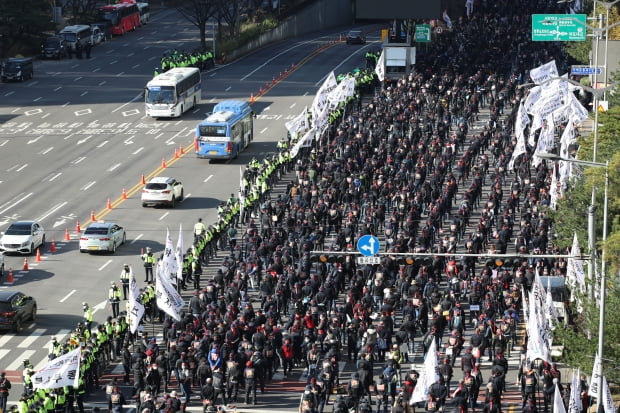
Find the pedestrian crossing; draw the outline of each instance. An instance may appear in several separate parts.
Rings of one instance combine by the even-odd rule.
[[[39,328],[31,332],[26,336],[13,334],[4,334],[0,339],[0,370],[8,372],[7,374],[15,376],[17,372],[20,376],[23,365],[23,360],[27,359],[34,365],[34,370],[38,370],[44,367],[49,361],[48,356],[52,341],[51,337],[56,337],[59,342],[64,342],[69,336],[72,330],[66,329],[54,330]]]

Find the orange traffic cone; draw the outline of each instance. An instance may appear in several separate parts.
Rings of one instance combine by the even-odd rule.
[[[194,146],[195,152],[199,152],[199,146],[198,139],[194,139]]]
[[[66,229],[64,239],[66,241],[70,241],[70,235],[67,227]]]
[[[176,159],[180,158],[179,157],[178,149],[175,148],[174,154],[174,158]]]
[[[182,144],[180,144],[179,151],[180,154],[184,154],[184,148]]]
[[[57,251],[55,241],[56,240],[52,239],[50,248],[50,252],[52,252],[53,253]]]
[[[12,268],[9,268],[8,276],[7,281],[11,283],[14,282],[14,277],[13,273]]]
[[[127,193],[125,188],[123,188],[122,191],[122,199],[126,199],[128,198]]]
[[[81,229],[79,219],[76,224],[76,231],[77,233],[81,233]]]
[[[91,210],[90,220],[93,222],[97,221],[96,220],[96,217],[94,211],[95,210]]]
[[[164,169],[168,166],[166,166],[166,162],[165,158],[162,158],[161,168]]]
[[[35,260],[36,262],[40,262],[42,261],[41,257],[40,248],[37,248],[37,251]]]
[[[25,258],[24,261],[23,267],[23,271],[28,271],[29,269],[27,258]]]
[[[112,208],[111,202],[109,197],[107,200],[107,204],[106,206],[108,210],[111,210]]]
[[[253,93],[251,93],[250,99],[250,103],[255,103],[255,98]]]
[[[143,173],[141,176],[141,184],[144,185],[146,184],[145,179],[145,177]]]

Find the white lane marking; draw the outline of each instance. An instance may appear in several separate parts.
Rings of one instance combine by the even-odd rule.
[[[313,41],[307,41],[309,42],[304,42],[294,45],[288,49],[284,50],[280,53],[276,55],[266,61],[261,65],[257,67],[252,71],[245,76],[241,78],[242,81],[246,79],[251,76],[259,70],[267,65],[272,61],[281,56],[298,47],[306,46],[306,44],[308,44],[312,42]]]
[[[121,163],[118,163],[114,165],[109,168],[108,167],[108,172],[111,172],[118,168],[120,165],[121,167]]]
[[[296,102],[292,103],[289,107],[291,109],[295,107],[296,106]]]
[[[59,86],[56,88],[52,90],[55,91],[55,92],[63,88],[61,87],[63,86]]]
[[[99,268],[98,270],[101,271],[105,269],[108,265],[112,263],[112,260],[110,259],[100,267]]]
[[[60,303],[64,302],[76,292],[77,290],[75,290],[75,289],[71,291],[64,297],[59,301]]]
[[[37,97],[39,98],[33,99],[33,102],[36,102],[42,99],[42,97]]]
[[[83,92],[80,96],[84,96],[89,93],[88,92],[88,91]]]
[[[40,153],[43,155],[46,155],[48,153],[52,150],[53,150],[54,147],[50,147],[47,149]]]
[[[105,82],[107,81],[103,81],[101,82],[97,85],[101,86],[107,83]]]
[[[10,141],[7,139],[5,140],[1,143],[0,142],[0,147],[3,146],[4,146]]]
[[[132,245],[144,236],[143,235],[142,233],[140,234],[139,234],[129,243]]]
[[[24,164],[24,165],[17,169],[17,170],[15,171],[20,172],[28,166],[28,164]]]
[[[50,113],[46,113],[46,114],[42,116],[42,119],[44,119],[48,117],[49,115],[50,117]]]
[[[54,180],[60,176],[61,175],[63,174],[60,172],[56,174],[49,179],[50,182]]]
[[[144,147],[141,147],[139,148],[131,154],[136,155],[144,149]]]
[[[32,193],[30,193],[16,200],[16,201],[11,204],[0,210],[0,214],[2,214],[11,208],[15,207],[16,206],[27,199],[34,194]]]
[[[262,134],[269,129],[266,127],[264,128],[258,133]]]
[[[143,98],[142,93],[140,93],[134,97],[131,101],[127,102],[113,110],[111,113],[114,113],[131,103],[139,99],[141,99]]]
[[[9,340],[15,336],[12,334],[6,334],[0,338],[0,346],[3,347],[4,347]]]
[[[227,92],[231,90],[233,88],[230,86],[225,89],[226,93]]]
[[[106,140],[102,142],[98,145],[97,144],[97,148],[100,148],[107,144],[110,141]]]
[[[96,68],[91,72],[95,73],[101,70],[100,68]]]
[[[65,107],[69,105],[70,105],[70,101],[66,102],[65,104],[61,105],[61,107]]]
[[[135,69],[139,67],[140,65],[141,64],[137,64],[133,66],[132,65],[132,69]]]
[[[87,158],[85,157],[80,157],[71,162],[73,164],[78,164]]]
[[[65,202],[62,203],[55,206],[48,211],[43,215],[37,218],[36,217],[36,221],[42,221],[61,208],[67,204],[66,200]]]
[[[30,336],[26,338],[19,343],[17,347],[20,348],[28,348],[47,330],[45,329],[36,329],[34,332],[30,333]]]
[[[81,76],[79,76],[75,78],[74,81],[74,82],[82,79],[84,77]]]
[[[111,61],[109,64],[112,65],[117,63],[119,61],[116,60]]]
[[[11,350],[3,349],[1,350],[0,351],[0,359],[1,359],[8,354]],[[46,362],[49,360],[45,360]]]
[[[166,218],[169,214],[169,212],[167,212],[163,214],[159,219],[159,221],[161,221]]]
[[[209,181],[213,176],[214,175],[212,175],[208,176],[208,177],[204,179],[203,183],[205,183]]]
[[[12,95],[16,92],[13,91],[11,91],[7,93],[3,96],[7,97]]]
[[[87,190],[91,187],[97,182],[95,181],[91,181],[91,182],[81,188],[81,189],[85,191],[86,190]]]

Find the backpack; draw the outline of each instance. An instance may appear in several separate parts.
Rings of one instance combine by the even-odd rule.
[[[396,378],[396,370],[389,366],[384,369],[383,374],[388,388],[388,392],[393,392],[391,391],[395,390],[395,385],[397,381]]]

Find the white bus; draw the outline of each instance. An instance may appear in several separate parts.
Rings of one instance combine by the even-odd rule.
[[[160,74],[147,83],[145,90],[145,104],[147,116],[156,117],[179,117],[186,111],[195,106],[201,98],[201,78],[199,68],[173,68],[164,73]]]
[[[149,3],[139,2],[138,1],[137,6],[139,10],[140,18],[140,23],[141,25],[145,25],[149,22],[150,18],[150,8]]]

